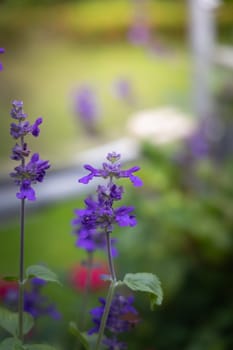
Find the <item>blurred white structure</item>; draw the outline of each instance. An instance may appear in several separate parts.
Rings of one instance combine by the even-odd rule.
[[[183,113],[175,107],[164,107],[153,109],[143,110],[136,113],[131,117],[127,125],[127,128],[130,135],[137,139],[142,140],[148,140],[153,143],[157,145],[163,144],[183,139],[192,133],[194,129],[196,124],[193,118],[187,116],[187,114]]]
[[[213,70],[213,58],[215,54],[216,37],[215,14],[215,10],[221,2],[217,0],[188,0],[189,10],[190,27],[189,29],[193,61],[193,71],[192,84],[193,94],[192,92],[193,100],[193,107],[195,115],[199,118],[203,118],[212,114],[214,106],[214,103],[210,86],[210,81]]]

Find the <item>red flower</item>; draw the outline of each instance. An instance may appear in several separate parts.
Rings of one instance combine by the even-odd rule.
[[[73,266],[70,271],[69,278],[71,284],[74,289],[78,291],[85,292],[87,287],[89,270],[87,266],[79,264]],[[89,291],[94,292],[106,287],[106,281],[104,281],[100,276],[110,274],[106,265],[102,263],[94,263],[94,264],[90,272],[90,282]]]
[[[0,300],[3,300],[10,289],[11,290],[15,290],[13,291],[17,290],[18,286],[17,282],[13,281],[10,281],[0,280]]]

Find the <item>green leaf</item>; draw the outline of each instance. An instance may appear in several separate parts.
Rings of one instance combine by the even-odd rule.
[[[26,345],[25,348],[25,350],[55,350],[57,349],[49,345],[43,344],[29,344],[31,345]]]
[[[46,281],[55,282],[61,285],[56,274],[52,271],[46,267],[42,265],[32,265],[27,268],[26,273],[27,278],[31,278],[35,277],[40,278]]]
[[[163,294],[160,281],[156,275],[149,273],[137,273],[133,274],[130,273],[126,274],[123,280],[123,283],[128,286],[131,290],[145,292],[149,293],[151,301],[151,309],[153,310],[156,304],[161,305],[163,297]]]
[[[0,344],[0,350],[23,350],[22,344],[21,341],[15,338],[7,338],[1,343]]]
[[[4,275],[3,280],[8,281],[18,281],[18,277],[16,276],[5,276]]]
[[[90,347],[87,339],[84,333],[80,332],[80,331],[77,326],[74,322],[70,322],[69,327],[70,332],[78,339],[85,349],[86,350],[90,350]]]
[[[0,326],[14,336],[17,337],[18,333],[18,313],[12,312],[4,308],[0,308]],[[24,312],[23,317],[23,334],[27,334],[33,326],[34,325],[34,321],[31,315],[27,313]]]

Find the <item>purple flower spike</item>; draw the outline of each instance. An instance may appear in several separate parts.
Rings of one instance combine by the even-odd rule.
[[[35,192],[31,185],[38,182],[42,182],[45,176],[47,170],[49,169],[50,165],[48,161],[41,160],[38,153],[34,153],[28,163],[26,158],[29,156],[30,152],[27,145],[23,138],[29,134],[35,137],[39,136],[40,131],[39,126],[43,120],[41,117],[37,118],[35,122],[31,125],[27,119],[26,121],[27,115],[23,110],[23,102],[15,100],[12,104],[11,117],[17,121],[11,124],[10,131],[11,136],[18,141],[12,149],[11,159],[18,161],[21,161],[20,165],[14,168],[14,171],[9,175],[14,178],[15,183],[20,187],[20,189],[16,196],[19,199],[27,199],[33,201],[36,199]]]
[[[5,49],[4,48],[0,48],[0,54],[1,54],[5,53]],[[3,66],[1,62],[0,63],[0,71],[4,70],[3,69]]]

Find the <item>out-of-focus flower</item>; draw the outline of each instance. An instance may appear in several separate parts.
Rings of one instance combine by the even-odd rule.
[[[90,292],[95,292],[102,289],[106,287],[106,283],[107,282],[102,279],[102,275],[106,275],[109,274],[108,268],[107,268],[106,264],[97,262],[93,264],[90,268],[91,269],[89,272],[89,267],[85,264],[78,264],[73,266],[70,271],[69,275],[69,279],[71,284],[74,289],[80,292],[86,292],[87,287]],[[89,283],[89,286],[86,285]],[[90,272],[90,277],[89,275]]]
[[[118,78],[113,84],[113,92],[115,97],[129,104],[133,104],[135,102],[135,98],[132,87],[131,83],[128,79],[124,78]]]
[[[108,349],[126,349],[126,344],[122,343],[117,340],[116,335],[120,333],[129,331],[139,322],[138,313],[133,305],[134,299],[133,295],[128,297],[118,294],[116,294],[113,298],[106,324],[106,328],[111,334],[112,332],[112,337],[108,337],[103,340],[103,343],[108,346]],[[92,320],[95,325],[88,333],[90,335],[94,333],[98,333],[106,302],[104,298],[99,298],[101,305],[91,310]]]
[[[8,293],[9,291],[14,290],[12,291],[17,291],[18,286],[17,282],[13,281],[10,281],[0,280],[0,301],[3,301]]]
[[[29,280],[28,286],[25,290],[24,295],[24,311],[30,313],[33,317],[37,318],[41,316],[49,316],[54,319],[60,319],[61,317],[60,313],[57,310],[54,304],[50,302],[48,297],[41,294],[42,287],[47,283],[43,280],[38,278],[34,278]],[[17,311],[18,305],[18,289],[15,285],[7,289],[2,300],[7,307],[13,311]]]
[[[76,116],[77,116],[87,132],[87,133],[92,134],[96,134],[97,132],[97,120],[99,116],[99,102],[97,96],[97,95],[93,89],[88,85],[84,85],[80,87],[73,93],[73,111]]]
[[[150,29],[146,21],[139,20],[135,20],[128,32],[128,38],[131,43],[135,45],[141,45],[143,46],[148,44],[151,36]]]
[[[4,48],[0,48],[0,54],[1,54],[5,53],[5,49]],[[0,63],[0,71],[4,70],[3,69],[3,66],[1,62]]]

